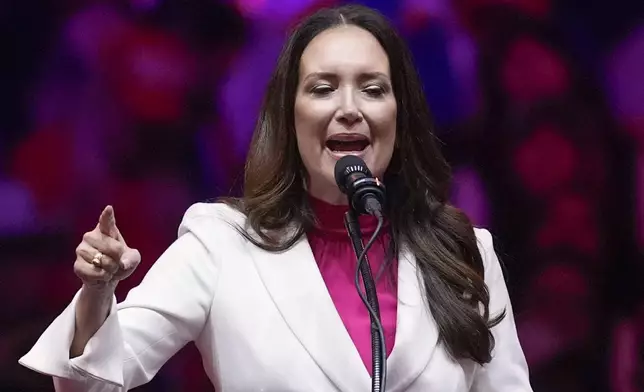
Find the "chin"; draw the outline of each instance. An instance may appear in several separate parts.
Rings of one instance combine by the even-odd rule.
[[[343,157],[349,155],[354,155],[360,158],[365,162],[367,166],[374,176],[382,179],[386,170],[386,167],[382,168],[376,168],[375,166],[373,150],[371,146],[361,151],[353,152],[340,152],[332,151],[325,147],[325,154],[327,157],[326,161],[330,163],[330,175],[332,179],[334,178],[335,166],[336,162]]]

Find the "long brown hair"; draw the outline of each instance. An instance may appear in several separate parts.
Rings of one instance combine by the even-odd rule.
[[[388,192],[388,200],[385,207],[397,248],[403,243],[414,253],[417,262],[419,275],[423,279],[429,309],[438,326],[440,339],[454,358],[468,358],[482,364],[490,361],[494,339],[489,329],[503,319],[505,312],[493,319],[489,318],[489,295],[484,279],[484,268],[473,227],[466,215],[447,203],[451,171],[439,148],[433,130],[433,123],[411,56],[404,42],[381,14],[364,6],[349,5],[319,11],[308,17],[296,27],[284,47],[269,83],[247,158],[243,198],[224,200],[247,215],[247,227],[241,233],[256,245],[270,251],[282,251],[294,245],[314,223],[313,212],[308,204],[304,181],[306,173],[298,151],[294,126],[294,104],[298,80],[300,58],[305,48],[314,37],[326,29],[348,24],[355,25],[369,31],[380,43],[389,56],[393,87],[398,107],[396,148],[384,178]],[[479,304],[483,305],[483,315],[479,309]]]

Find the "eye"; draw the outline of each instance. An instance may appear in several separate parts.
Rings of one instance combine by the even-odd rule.
[[[386,90],[381,86],[377,85],[370,85],[363,89],[364,94],[365,93],[369,96],[375,98],[380,97],[385,94]]]
[[[310,91],[313,95],[320,96],[324,96],[328,95],[334,91],[333,87],[329,85],[315,85]]]

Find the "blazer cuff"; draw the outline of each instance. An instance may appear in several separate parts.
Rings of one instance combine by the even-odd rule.
[[[65,309],[47,328],[29,352],[19,359],[20,364],[30,369],[49,376],[78,381],[87,381],[87,377],[123,387],[123,358],[124,352],[122,335],[117,314],[116,299],[113,295],[110,311],[104,323],[88,342],[81,356],[70,359],[69,353],[75,330],[75,311],[80,291],[79,289],[71,302]]]

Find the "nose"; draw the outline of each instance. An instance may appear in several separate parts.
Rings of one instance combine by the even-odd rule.
[[[347,126],[351,126],[356,123],[362,121],[363,117],[361,112],[356,104],[353,92],[351,89],[346,89],[342,95],[340,107],[338,113],[337,120]]]

